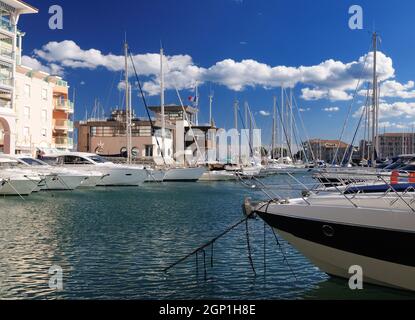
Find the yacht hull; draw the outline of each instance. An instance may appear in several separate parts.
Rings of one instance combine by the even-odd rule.
[[[144,181],[149,183],[154,182],[163,182],[166,172],[162,170],[148,170],[148,178]]]
[[[315,213],[310,211],[310,207],[302,206],[293,206],[288,210],[289,205],[270,211],[261,209],[256,212],[287,241],[324,272],[331,275],[348,279],[352,276],[349,272],[350,267],[356,265],[362,267],[364,282],[407,290],[415,290],[415,257],[412,251],[413,244],[415,240],[415,220],[410,213],[398,220],[396,215],[389,213],[389,222],[386,210],[375,210],[343,208],[331,208],[334,219],[324,219],[326,212],[320,207],[314,208]],[[355,221],[362,221],[362,225],[357,225]],[[347,215],[347,219],[341,219],[342,215]],[[292,212],[300,212],[299,216]]]
[[[13,180],[9,182],[2,182],[3,186],[0,186],[0,195],[13,196],[27,196],[36,191],[37,187],[37,185],[35,181],[27,180],[22,179],[24,180]],[[36,182],[40,183],[40,180]]]
[[[51,176],[46,176],[45,180],[46,180],[44,185],[43,190],[52,190],[56,191],[63,190],[73,190],[77,189],[86,178],[85,176],[71,176],[53,175],[49,175]]]
[[[91,175],[92,176],[88,176],[85,180],[83,180],[81,184],[78,188],[82,189],[87,188],[92,188],[97,186],[100,182],[102,178],[102,175],[95,176]]]
[[[143,169],[138,169],[118,168],[120,169],[110,168],[107,169],[103,168],[98,168],[103,174],[104,176],[97,185],[100,186],[137,186],[145,182],[148,177],[147,172]]]
[[[199,167],[195,168],[174,168],[167,171],[164,178],[164,182],[195,182],[199,180],[206,171],[206,168],[202,167]]]
[[[199,180],[202,181],[234,181],[238,179],[238,178],[235,173],[231,172],[223,171],[207,171],[209,172],[205,172]]]

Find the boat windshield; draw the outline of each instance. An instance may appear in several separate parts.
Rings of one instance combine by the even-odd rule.
[[[47,164],[43,162],[33,158],[21,158],[20,160],[31,166],[43,166],[47,165]]]
[[[407,165],[401,168],[399,168],[399,170],[404,171],[411,172],[415,172],[415,164],[409,164],[411,165]]]
[[[405,164],[402,160],[401,160],[399,160],[389,165],[384,168],[386,170],[394,170],[399,168],[406,165]]]
[[[93,156],[89,156],[88,158],[96,163],[109,163],[109,161],[102,157],[97,155]]]

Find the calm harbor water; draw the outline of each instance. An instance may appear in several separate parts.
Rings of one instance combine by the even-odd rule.
[[[345,280],[331,279],[312,265],[294,249],[282,240],[282,249],[295,275],[291,271],[277,245],[272,231],[267,227],[265,241],[266,270],[264,274],[264,223],[260,220],[251,220],[249,226],[253,259],[257,274],[255,277],[248,261],[245,224],[239,227],[215,243],[213,253],[213,268],[211,264],[211,249],[206,249],[206,280],[204,274],[203,255],[199,255],[198,270],[196,266],[196,257],[192,257],[166,274],[163,269],[217,235],[242,218],[241,205],[245,196],[263,199],[263,194],[232,182],[217,183],[193,183],[149,184],[139,188],[106,188],[84,191],[41,193],[32,196],[23,201],[18,198],[0,198],[0,299],[242,299],[354,299],[415,298],[414,294],[366,285],[364,290],[357,292],[349,290]],[[64,279],[64,291],[57,292],[50,289],[48,269],[54,265],[62,267]],[[282,183],[285,178],[276,176],[267,179],[267,183]]]

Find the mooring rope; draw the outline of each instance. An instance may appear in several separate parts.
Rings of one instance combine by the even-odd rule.
[[[196,259],[199,252],[203,251],[203,250],[212,245],[218,240],[232,231],[249,219],[252,217],[253,213],[246,217],[228,228],[223,232],[206,243],[185,256],[177,261],[166,268],[165,267],[164,272],[167,272],[179,264],[183,262],[189,258],[195,255],[196,255]]]
[[[248,220],[250,219],[246,219],[245,221],[246,227],[246,237],[247,241],[248,257],[252,270],[255,276],[257,275],[253,261],[252,256],[251,246],[250,243],[249,229]]]

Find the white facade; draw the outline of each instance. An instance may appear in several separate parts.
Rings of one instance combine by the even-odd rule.
[[[53,142],[53,114],[54,106],[53,93],[54,83],[45,81],[50,76],[42,72],[35,72],[28,68],[18,65],[16,75],[15,97],[16,111],[16,144],[15,142],[16,153],[28,153],[35,154],[37,148],[50,148],[54,147]]]
[[[15,149],[17,116],[15,98],[16,65],[21,56],[21,42],[17,30],[17,25],[21,14],[30,14],[37,13],[38,10],[23,2],[18,0],[0,0],[0,133],[0,152],[15,154]]]
[[[21,65],[22,41],[23,34],[17,31],[17,23],[21,14],[38,13],[36,9],[20,0],[0,0],[0,153],[29,153],[34,155],[38,149],[58,148],[62,150],[73,149],[73,140],[71,136],[73,132],[73,123],[71,119],[73,112],[73,104],[68,97],[68,84],[59,77],[26,67]]]

